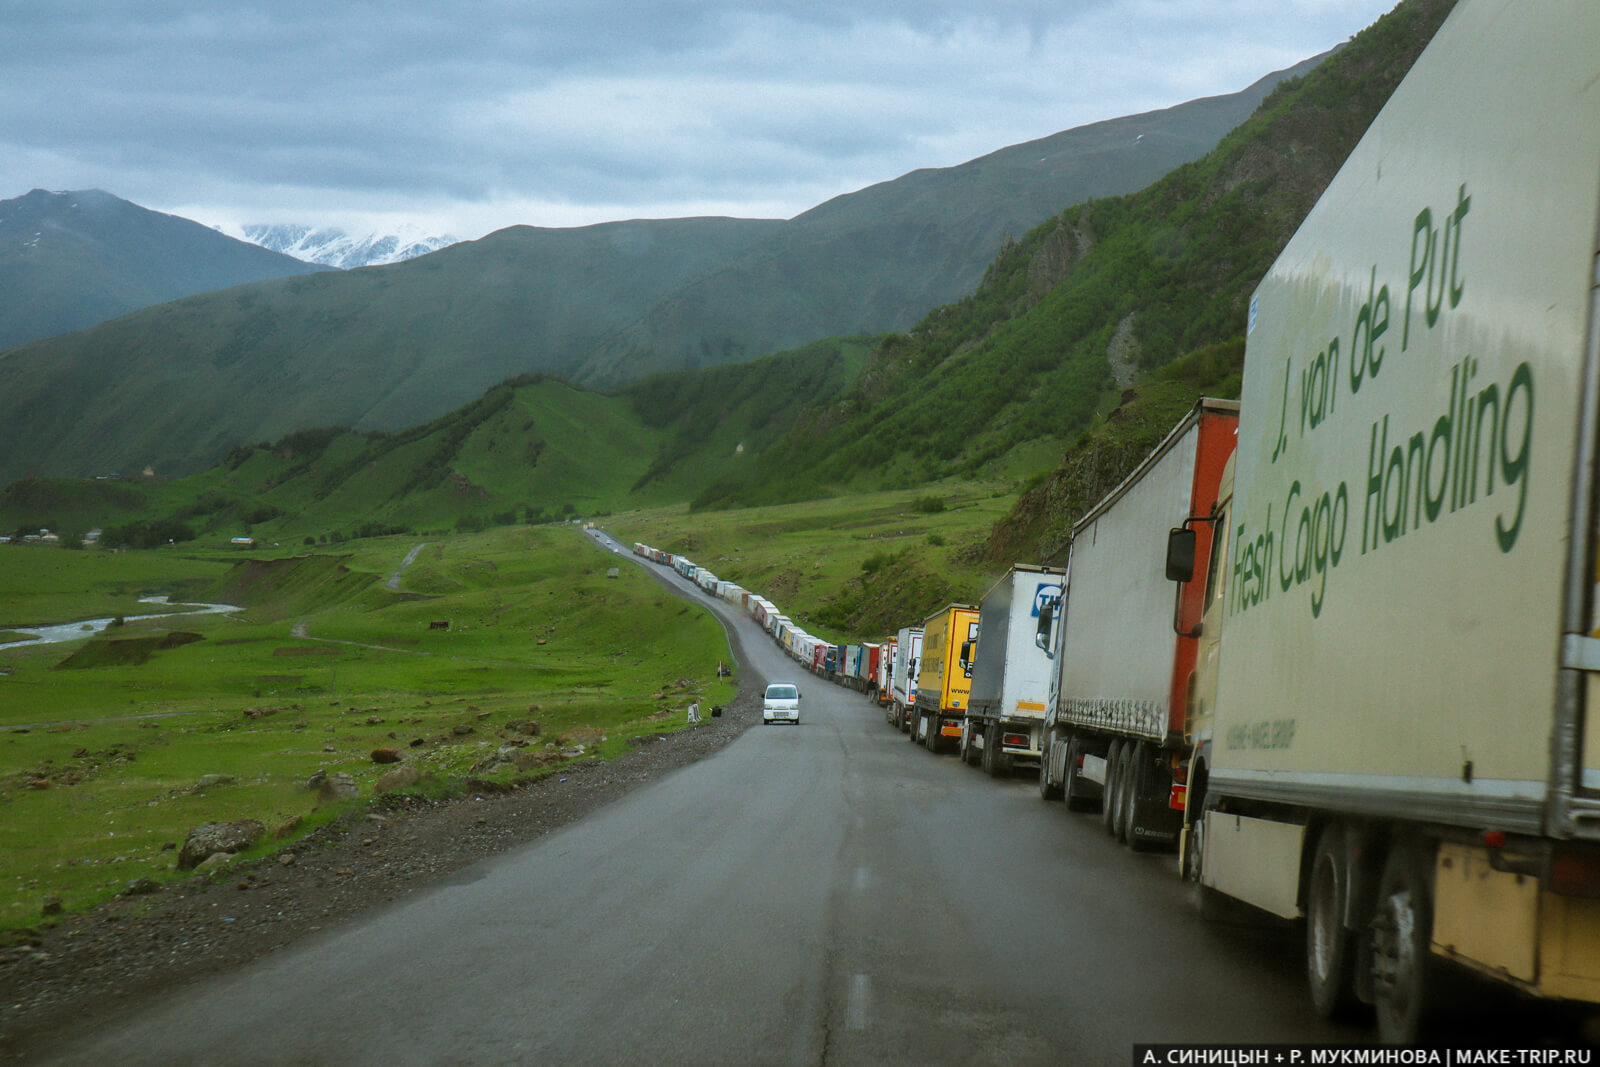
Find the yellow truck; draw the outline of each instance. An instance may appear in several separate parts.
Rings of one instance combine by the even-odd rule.
[[[935,752],[959,744],[969,699],[973,664],[971,657],[978,631],[979,611],[975,605],[951,604],[930,615],[924,622],[920,665],[910,739]]]
[[[1330,1016],[1363,1001],[1374,1004],[1381,1037],[1405,1043],[1424,1031],[1438,968],[1448,961],[1540,997],[1600,1004],[1600,720],[1600,651],[1595,463],[1600,446],[1600,47],[1600,3],[1460,0],[1249,301],[1239,442],[1214,512],[1190,517],[1216,531],[1196,668],[1182,865],[1210,903],[1233,899],[1305,923],[1307,978],[1316,1007]],[[1182,580],[1186,533],[1173,531],[1172,576]]]

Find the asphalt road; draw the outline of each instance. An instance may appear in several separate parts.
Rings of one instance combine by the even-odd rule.
[[[801,724],[754,727],[720,754],[665,777],[569,829],[460,873],[455,880],[194,989],[63,1051],[58,1062],[135,1064],[924,1063],[1129,1063],[1135,1042],[1366,1042],[1364,1030],[1320,1023],[1306,1001],[1296,943],[1283,934],[1202,924],[1167,855],[1136,855],[1109,840],[1098,821],[1041,801],[1030,778],[996,782],[949,756],[936,757],[907,742],[864,697],[801,674],[752,623],[725,612],[742,637],[746,671],[802,685]],[[713,602],[660,567],[645,565],[709,608]]]

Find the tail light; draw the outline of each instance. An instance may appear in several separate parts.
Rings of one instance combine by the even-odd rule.
[[[1585,851],[1556,851],[1551,857],[1549,870],[1548,889],[1563,896],[1588,898],[1600,898],[1600,853]]]

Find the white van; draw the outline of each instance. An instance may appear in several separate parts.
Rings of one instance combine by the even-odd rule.
[[[764,695],[763,718],[764,725],[779,721],[798,723],[800,694],[797,685],[789,682],[777,682],[768,685]]]

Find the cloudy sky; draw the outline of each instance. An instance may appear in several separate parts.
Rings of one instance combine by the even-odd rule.
[[[410,226],[470,238],[513,223],[566,227],[622,218],[715,214],[786,219],[831,197],[923,167],[946,166],[1078,125],[1228,92],[1344,41],[1394,5],[1391,0],[473,0],[0,0],[0,200],[31,190],[98,187],[143,205],[226,227],[255,222],[298,222],[362,230]]]

